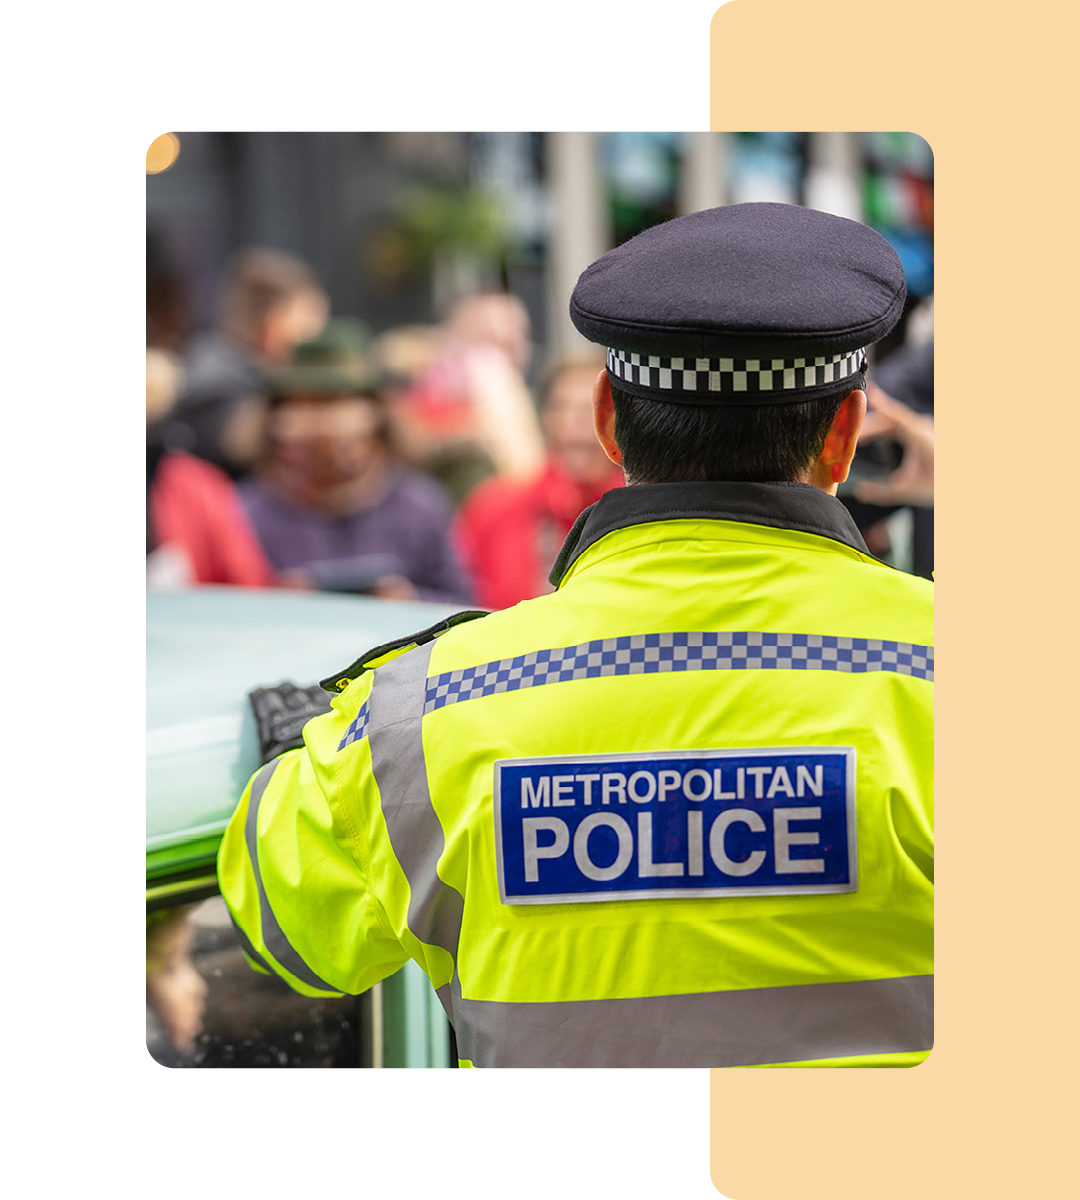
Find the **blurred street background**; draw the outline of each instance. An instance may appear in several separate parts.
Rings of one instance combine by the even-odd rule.
[[[589,428],[588,396],[601,359],[568,322],[567,300],[580,272],[603,253],[657,222],[718,204],[764,200],[812,206],[868,223],[890,240],[904,265],[910,299],[897,329],[872,350],[871,377],[891,399],[933,422],[933,163],[929,146],[916,135],[901,133],[179,133],[156,138],[147,155],[147,581],[154,588],[210,583],[297,587],[500,607],[547,590],[546,571],[578,512],[621,481],[597,451]],[[932,567],[932,498],[924,493],[864,495],[895,477],[905,454],[900,435],[868,441],[842,494],[873,552],[902,569],[928,575]]]
[[[579,271],[608,249],[656,222],[716,204],[773,199],[820,208],[868,223],[885,235],[900,255],[913,299],[929,296],[933,285],[933,168],[931,150],[919,136],[905,133],[178,133],[175,160],[147,179],[148,341],[177,350],[193,332],[214,322],[214,290],[230,254],[244,245],[273,245],[309,262],[328,293],[334,312],[362,317],[376,331],[440,318],[456,293],[471,288],[509,288],[529,309],[539,368],[547,354],[564,352],[576,336],[564,312]],[[886,350],[904,337],[901,325]]]

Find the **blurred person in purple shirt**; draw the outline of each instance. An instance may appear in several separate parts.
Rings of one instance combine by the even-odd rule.
[[[330,322],[320,338],[298,346],[291,365],[274,380],[265,450],[255,471],[238,486],[251,522],[282,586],[365,593],[391,599],[469,604],[471,590],[450,541],[451,501],[436,481],[403,465],[392,452],[367,335],[361,323],[339,318]]]

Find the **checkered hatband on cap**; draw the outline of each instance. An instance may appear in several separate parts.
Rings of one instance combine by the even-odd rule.
[[[782,359],[755,359],[666,357],[607,349],[607,371],[612,380],[639,394],[664,399],[703,403],[758,403],[767,396],[774,400],[799,400],[815,392],[837,387],[850,380],[853,386],[861,386],[860,374],[866,369],[865,349],[856,349],[829,356],[807,356]]]

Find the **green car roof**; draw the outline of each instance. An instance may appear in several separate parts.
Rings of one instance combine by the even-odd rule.
[[[289,681],[305,687],[342,669],[369,648],[429,626],[455,610],[451,607],[320,593],[201,586],[178,592],[147,592],[147,740],[146,867],[148,904],[155,906],[200,898],[216,891],[215,856],[223,831],[246,783],[260,764],[257,731],[246,694],[255,688]]]

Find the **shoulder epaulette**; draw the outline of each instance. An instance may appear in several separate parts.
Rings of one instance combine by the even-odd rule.
[[[374,647],[358,658],[346,669],[320,681],[320,688],[332,693],[344,691],[350,683],[366,671],[371,670],[399,654],[433,640],[458,624],[488,615],[488,610],[466,610],[451,615],[423,630]]]

